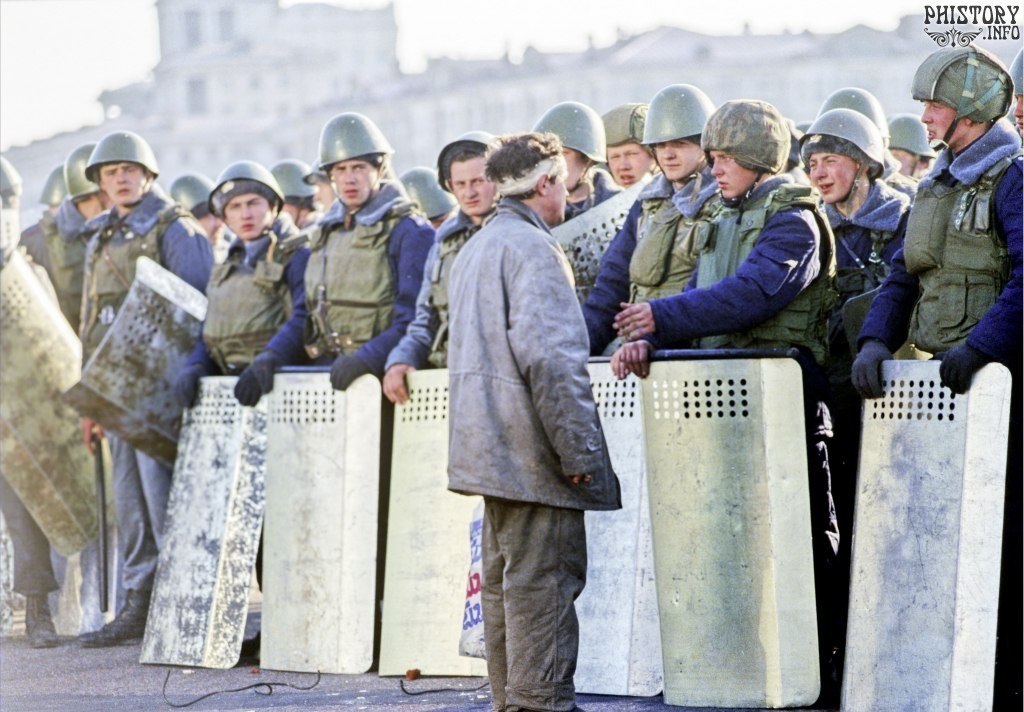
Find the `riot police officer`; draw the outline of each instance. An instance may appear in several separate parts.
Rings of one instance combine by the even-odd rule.
[[[408,398],[405,380],[406,373],[430,366],[444,369],[447,365],[449,302],[448,289],[453,263],[461,250],[494,212],[497,196],[495,185],[486,175],[485,153],[495,139],[490,133],[473,130],[448,144],[439,153],[436,182],[452,193],[459,206],[458,212],[441,225],[425,262],[423,282],[416,303],[416,315],[399,343],[388,355],[383,386],[384,395],[394,403],[404,403]]]
[[[305,362],[302,334],[306,316],[304,274],[309,257],[306,237],[288,220],[288,232],[278,233],[273,228],[284,201],[284,196],[273,175],[263,166],[250,160],[230,164],[220,175],[208,199],[210,212],[223,219],[235,237],[224,262],[214,267],[206,290],[209,301],[200,339],[175,383],[175,391],[183,407],[191,406],[197,396],[200,377],[212,375],[239,375],[234,395],[242,405],[253,406],[272,389],[274,372],[278,367]]]
[[[85,169],[86,177],[95,183],[110,197],[113,207],[86,224],[93,234],[86,252],[81,333],[84,360],[88,360],[115,319],[133,281],[137,258],[148,256],[197,289],[204,290],[213,263],[209,242],[191,215],[168,198],[154,182],[159,172],[153,151],[142,137],[124,130],[105,135],[94,148]],[[113,621],[98,631],[80,636],[84,646],[95,647],[114,645],[141,638],[144,631],[170,487],[171,469],[140,451],[113,434],[109,438],[113,462],[114,499],[117,511],[119,545],[125,561],[121,573],[126,594],[124,604]],[[83,421],[83,435],[91,452],[94,433],[102,433],[102,427],[86,417]]]
[[[224,245],[224,222],[216,215],[211,213],[208,204],[210,194],[215,184],[205,175],[197,173],[186,173],[173,180],[169,190],[171,198],[191,214],[199,223],[210,242],[215,258],[215,262],[221,262],[226,252],[226,245]]]
[[[643,103],[627,103],[616,107],[601,116],[605,131],[607,164],[611,174],[618,185],[625,188],[645,178],[657,167],[652,150],[642,143],[649,106]]]
[[[714,105],[702,90],[691,85],[677,84],[664,88],[651,100],[642,141],[653,153],[661,171],[641,193],[629,213],[623,227],[613,239],[603,257],[596,281],[583,307],[592,355],[601,355],[615,339],[614,318],[625,302],[638,303],[684,291],[696,265],[700,236],[707,232],[710,220],[720,203],[715,182],[700,144],[700,136],[708,118],[714,111]]]
[[[540,133],[551,132],[558,136],[561,141],[569,173],[567,181],[568,196],[566,204],[566,220],[577,217],[622,190],[600,165],[606,161],[606,137],[603,123],[599,115],[590,107],[582,103],[569,101],[557,104],[551,108],[538,120],[532,131]]]
[[[50,269],[47,245],[49,235],[56,232],[55,215],[67,192],[63,171],[63,162],[54,167],[48,175],[38,202],[46,208],[39,221],[22,232],[19,244],[33,261],[49,273]]]
[[[419,210],[428,220],[436,231],[451,215],[457,204],[455,198],[443,187],[439,185],[438,175],[434,169],[424,166],[420,166],[410,169],[401,175],[400,179],[407,193]]]
[[[926,131],[918,116],[911,114],[899,114],[891,117],[888,123],[890,134],[890,152],[900,163],[900,171],[903,175],[918,179],[927,173],[936,154],[928,143]]]
[[[860,350],[851,371],[854,385],[864,398],[881,397],[880,364],[906,341],[941,360],[940,382],[959,394],[967,391],[975,372],[992,360],[1007,365],[1013,376],[1010,432],[1019,433],[1021,426],[1022,293],[1022,158],[1020,137],[1003,118],[1011,104],[1012,80],[1003,63],[988,51],[972,46],[936,50],[924,60],[914,75],[912,97],[924,103],[922,118],[931,141],[945,144],[929,174],[921,182],[907,225],[904,247],[894,257],[891,272],[874,301],[858,338]],[[1021,439],[1011,434],[1008,454],[996,660],[995,709],[1021,706]]]
[[[382,377],[387,356],[400,339],[414,315],[416,297],[422,282],[424,262],[435,232],[416,212],[400,183],[390,177],[389,159],[394,150],[373,121],[359,113],[343,113],[332,118],[323,128],[320,139],[320,167],[329,174],[338,198],[323,219],[312,245],[305,280],[309,309],[305,338],[307,353],[319,363],[331,363],[331,385],[343,391],[358,377],[371,373]]]
[[[839,691],[838,636],[833,618],[837,592],[834,580],[839,533],[832,499],[827,444],[832,432],[827,402],[828,385],[823,366],[827,359],[827,320],[835,295],[835,260],[832,233],[813,188],[793,183],[790,177],[782,174],[790,148],[790,132],[785,120],[774,106],[763,101],[735,100],[724,103],[707,120],[700,145],[709,152],[723,205],[712,220],[709,238],[702,243],[696,275],[689,290],[625,308],[614,320],[621,338],[628,341],[613,356],[612,369],[620,379],[630,372],[647,377],[651,350],[689,345],[699,348],[796,348],[802,371],[813,548],[823,697],[830,699]]]
[[[287,214],[300,230],[304,230],[317,224],[322,216],[323,204],[318,201],[318,187],[305,179],[312,173],[309,165],[297,159],[287,159],[277,163],[270,169],[284,196],[284,205],[281,210],[282,214]]]
[[[835,91],[823,102],[818,112],[818,117],[830,109],[844,108],[856,111],[867,117],[879,130],[885,149],[885,163],[882,179],[892,187],[913,199],[916,190],[917,180],[901,173],[901,163],[889,152],[890,134],[884,111],[881,104],[875,96],[867,90],[857,87],[847,87]]]

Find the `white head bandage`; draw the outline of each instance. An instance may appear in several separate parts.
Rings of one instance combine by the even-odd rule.
[[[553,158],[548,158],[541,161],[531,170],[522,176],[507,178],[496,183],[497,192],[503,196],[512,196],[530,193],[536,186],[542,177],[548,176],[565,181],[568,174],[567,165],[563,156],[559,155]]]

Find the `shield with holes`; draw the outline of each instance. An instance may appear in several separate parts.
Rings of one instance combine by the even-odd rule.
[[[615,378],[608,363],[591,363],[589,367],[594,395],[613,467],[621,486],[622,509],[616,511],[586,512],[588,563],[586,585],[576,604],[580,633],[579,650],[575,681],[577,691],[590,694],[653,696],[662,690],[662,660],[644,451],[640,381],[632,376],[621,382]]]
[[[788,358],[655,362],[643,384],[644,433],[664,667],[664,696],[667,704],[700,707],[786,707],[812,704],[819,695],[818,651],[801,373],[798,364]]]
[[[79,380],[82,347],[54,300],[23,257],[14,252],[0,273],[0,362],[0,470],[54,547],[66,557],[78,552],[95,536],[98,525],[92,462],[83,442],[76,412],[60,399],[60,394]]]
[[[407,670],[417,668],[426,675],[486,675],[485,661],[458,655],[460,635],[465,616],[466,568],[469,557],[468,529],[478,498],[448,492],[448,369],[420,370],[407,375],[409,401],[395,408],[386,568],[379,671],[381,675],[404,675]]]
[[[203,377],[196,405],[184,413],[166,519],[164,541],[161,547],[140,661],[146,663],[228,669],[237,663],[245,628],[251,582],[263,518],[266,445],[266,398],[255,407],[242,407],[234,396],[235,377]]]
[[[361,673],[368,670],[373,662],[381,427],[381,385],[374,376],[362,376],[345,391],[335,391],[325,370],[313,372],[276,374],[268,405],[267,460],[265,491],[261,664],[264,668],[302,672]]]
[[[149,258],[141,257],[137,263],[135,280],[113,323],[83,369],[81,381],[65,394],[66,400],[82,415],[93,419],[143,452],[169,466],[174,465],[182,410],[173,395],[172,383],[199,339],[207,303],[206,296]]]
[[[855,516],[848,631],[842,709],[856,711],[887,709],[991,710],[996,633],[1011,383],[1010,372],[1000,364],[990,364],[975,374],[967,395],[957,395],[940,384],[938,361],[889,361],[882,363],[883,397],[865,400]]]
[[[553,228],[551,232],[562,247],[573,269],[577,296],[582,305],[597,277],[601,258],[611,241],[624,224],[629,211],[648,181],[642,180],[580,215]]]

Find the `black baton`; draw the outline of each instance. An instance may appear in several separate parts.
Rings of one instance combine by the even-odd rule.
[[[101,437],[93,432],[91,439],[94,461],[94,470],[96,485],[99,530],[98,551],[99,565],[98,570],[100,607],[102,612],[106,613],[109,607],[108,596],[108,567],[107,544],[108,537],[106,511],[105,488],[105,473],[104,469]]]

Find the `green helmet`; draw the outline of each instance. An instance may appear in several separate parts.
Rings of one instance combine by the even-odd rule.
[[[243,160],[231,164],[222,171],[216,181],[216,186],[209,195],[208,207],[213,214],[222,217],[224,207],[231,198],[246,193],[255,193],[263,196],[278,212],[284,204],[284,198],[280,186],[272,173],[262,165],[253,161]]]
[[[207,212],[210,195],[215,187],[213,181],[204,175],[196,173],[189,173],[176,178],[170,187],[170,195],[174,201],[187,210],[195,214],[197,207],[201,213]]]
[[[877,127],[862,113],[849,109],[832,109],[821,114],[813,123],[801,140],[802,155],[808,163],[811,153],[836,153],[847,156],[857,162],[868,165],[869,175],[876,177],[882,173],[885,162],[885,149]]]
[[[900,149],[919,156],[933,158],[937,155],[930,145],[927,139],[927,130],[917,115],[906,113],[893,116],[889,121],[890,137],[890,147],[894,149]]]
[[[42,204],[51,207],[56,207],[61,203],[67,194],[67,189],[63,173],[63,164],[59,164],[52,169],[45,182],[39,201]]]
[[[96,144],[88,143],[77,147],[67,157],[64,164],[64,176],[70,199],[77,200],[97,193],[101,190],[98,185],[86,176],[86,166]]]
[[[603,163],[606,159],[606,143],[605,128],[600,116],[590,106],[577,102],[570,101],[557,104],[549,109],[533,127],[533,132],[551,132],[558,136],[564,147],[574,149],[596,162]]]
[[[701,146],[706,153],[715,150],[732,155],[740,164],[755,170],[762,170],[774,174],[784,169],[790,151],[791,141],[789,128],[785,119],[772,104],[758,100],[732,100],[724,103],[708,119],[701,136]]]
[[[394,149],[380,130],[369,118],[359,113],[350,112],[337,115],[328,121],[322,129],[319,142],[319,167],[326,170],[335,163],[374,154],[394,155]]]
[[[22,192],[22,180],[20,175],[10,162],[5,158],[0,155],[0,193],[5,199],[9,197],[20,196]]]
[[[1020,49],[1015,56],[1012,62],[1009,70],[1014,87],[1013,91],[1014,95],[1020,95],[1024,94],[1024,49]]]
[[[939,49],[927,57],[918,68],[913,79],[912,92],[913,99],[920,101],[938,101],[956,110],[956,119],[966,118],[979,122],[995,120],[1005,115],[1011,103],[1012,87],[1011,78],[1005,66],[996,56],[986,50],[973,46]]]
[[[610,147],[615,146],[629,142],[642,143],[648,111],[648,105],[644,103],[627,103],[616,107],[602,115],[602,121],[604,125],[606,137],[606,145]]]
[[[319,183],[329,183],[331,178],[320,168],[318,159],[314,159],[310,166],[309,172],[305,175],[303,179],[306,184],[313,186]]]
[[[141,165],[155,177],[159,175],[159,171],[155,156],[149,144],[138,134],[128,131],[119,131],[105,135],[96,145],[86,164],[85,173],[88,179],[98,184],[98,170],[101,165],[109,163],[131,162]]]
[[[415,167],[402,174],[400,179],[411,199],[417,204],[428,219],[433,219],[451,212],[457,205],[456,201],[452,195],[439,187],[438,174],[430,167]]]
[[[825,100],[819,109],[817,116],[821,116],[825,112],[833,109],[842,108],[854,110],[867,117],[878,129],[886,146],[888,146],[890,136],[885,114],[881,104],[875,96],[866,90],[858,87],[847,87],[835,91]]]
[[[673,84],[659,91],[651,101],[643,136],[643,143],[649,145],[702,134],[708,119],[715,111],[714,104],[703,91],[696,87],[686,84]]]
[[[316,195],[316,188],[304,179],[312,172],[309,165],[297,159],[286,159],[272,166],[271,171],[286,198],[308,198]]]
[[[485,151],[495,140],[495,136],[489,132],[481,131],[471,131],[462,135],[442,148],[438,156],[437,180],[440,186],[447,191],[447,182],[450,178],[450,172],[451,156],[464,149]]]

